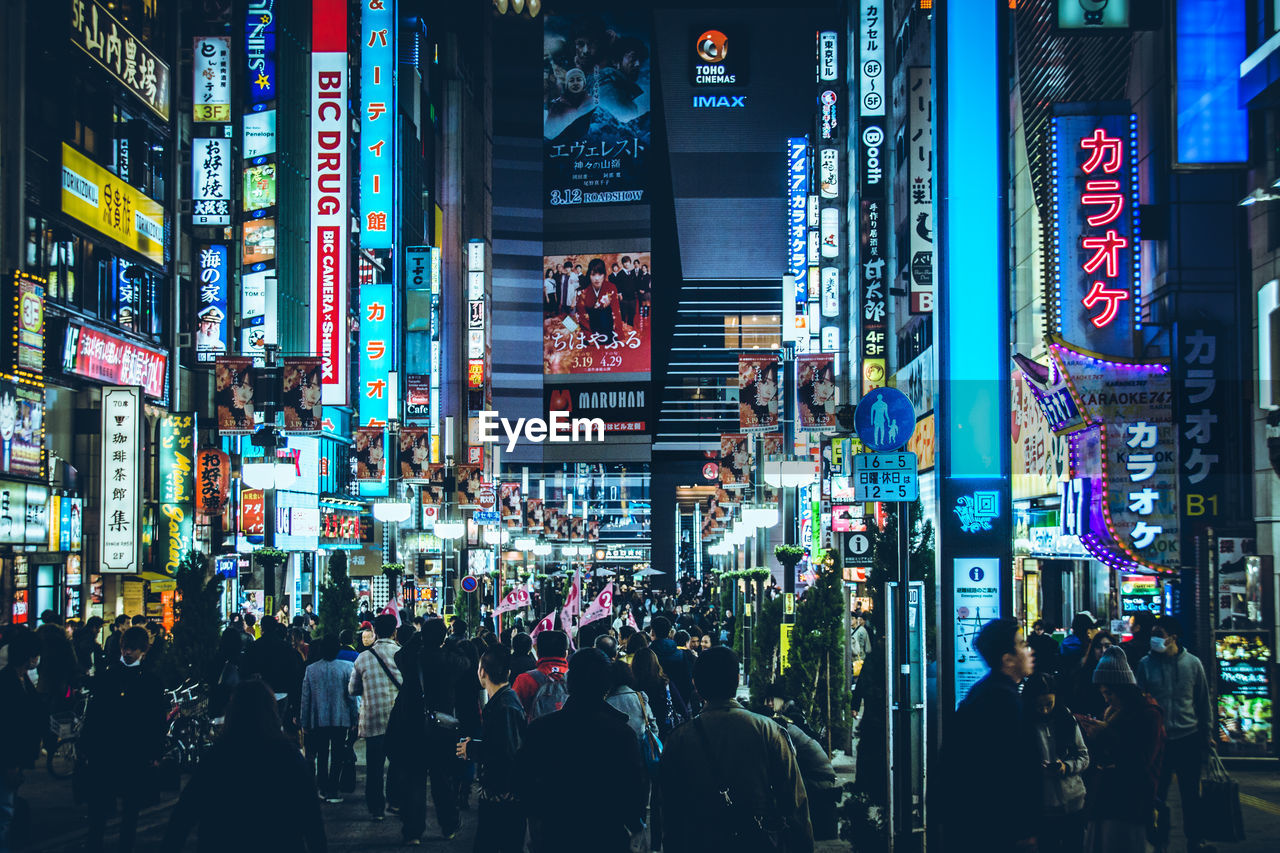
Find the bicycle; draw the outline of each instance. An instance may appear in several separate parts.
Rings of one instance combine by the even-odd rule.
[[[78,757],[78,741],[83,724],[90,691],[86,688],[81,688],[76,695],[74,705],[70,711],[51,715],[50,728],[55,740],[55,745],[46,755],[46,769],[54,778],[63,779],[70,778],[74,773]]]

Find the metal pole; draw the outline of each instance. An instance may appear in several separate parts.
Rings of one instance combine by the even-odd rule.
[[[888,674],[895,684],[893,712],[895,716],[895,737],[893,742],[890,773],[894,792],[894,843],[890,849],[899,850],[910,849],[910,839],[912,835],[911,722],[911,711],[908,586],[910,578],[910,539],[909,526],[910,512],[907,502],[897,502],[896,507],[898,583],[893,603],[897,629],[892,637],[886,637],[884,641],[893,643],[895,650],[893,657],[897,670]]]

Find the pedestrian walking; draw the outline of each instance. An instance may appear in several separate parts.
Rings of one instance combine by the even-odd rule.
[[[838,837],[838,824],[836,810],[841,791],[837,783],[836,772],[830,758],[805,721],[800,708],[789,696],[781,682],[774,682],[765,691],[765,700],[771,713],[771,718],[785,730],[791,741],[807,796],[811,821],[815,840],[829,840]]]
[[[504,646],[487,649],[479,661],[478,676],[487,697],[482,716],[482,734],[480,738],[464,738],[456,747],[457,756],[478,763],[480,770],[480,794],[474,850],[478,853],[519,853],[524,850],[526,820],[517,798],[516,759],[526,735],[526,716],[517,696],[510,686],[511,654]]]
[[[239,684],[229,700],[223,732],[202,758],[169,818],[161,850],[172,853],[182,850],[193,828],[197,833],[199,853],[217,853],[245,849],[271,851],[275,853],[324,853],[327,848],[323,820],[312,774],[293,741],[283,733],[273,692],[262,681],[252,680]],[[251,826],[227,813],[231,802],[247,805],[254,815]]]
[[[1066,696],[1067,707],[1077,714],[1083,714],[1100,719],[1107,710],[1107,706],[1093,681],[1093,673],[1106,650],[1117,644],[1110,631],[1098,631],[1089,642],[1089,648],[1076,671],[1058,678],[1059,693]],[[1037,665],[1036,672],[1041,671]]]
[[[726,850],[752,852],[772,850],[812,851],[814,844],[807,794],[793,747],[784,729],[776,722],[747,710],[735,699],[739,677],[739,659],[730,647],[716,646],[700,656],[693,678],[706,704],[699,716],[670,734],[662,756],[660,778],[664,807],[663,846],[666,853],[697,853]]]
[[[1106,650],[1092,676],[1108,706],[1102,721],[1077,717],[1091,754],[1091,769],[1087,784],[1088,822],[1085,835],[1085,849],[1091,853],[1132,853],[1146,849],[1148,831],[1157,801],[1157,792],[1162,770],[1165,735],[1162,712],[1157,702],[1140,688],[1122,650],[1113,646]]]
[[[1034,827],[1038,853],[1080,853],[1083,844],[1086,792],[1082,775],[1089,765],[1089,754],[1079,726],[1068,708],[1059,702],[1054,678],[1046,673],[1036,673],[1027,679],[1022,695],[1024,713],[1041,768],[1040,800]]]
[[[692,664],[689,655],[678,647],[671,635],[671,621],[665,616],[654,617],[650,632],[652,640],[651,649],[656,655],[663,671],[683,702],[688,706],[690,711],[695,712],[692,678]]]
[[[349,695],[361,697],[358,726],[360,737],[366,741],[366,804],[373,820],[384,819],[387,802],[384,784],[387,755],[386,736],[388,721],[401,686],[401,676],[396,667],[395,655],[399,648],[392,638],[396,628],[395,616],[384,614],[375,618],[373,627],[376,638],[374,643],[360,654],[353,668],[348,685]]]
[[[94,853],[103,849],[107,818],[118,800],[122,801],[118,850],[131,851],[134,846],[139,809],[158,792],[156,770],[162,752],[168,707],[160,680],[142,664],[149,646],[149,637],[145,628],[134,626],[124,631],[120,643],[120,656],[95,683],[79,739],[79,756],[84,759],[89,793],[89,828],[87,849]]]
[[[562,630],[546,630],[539,633],[535,641],[538,658],[537,666],[517,677],[513,683],[513,687],[526,711],[529,722],[560,709],[569,694],[564,680],[568,667],[567,659],[568,637]]]
[[[974,685],[958,707],[944,747],[943,765],[949,791],[945,818],[948,847],[1000,852],[1029,849],[1034,846],[1034,822],[1040,789],[1040,771],[1025,722],[1018,690],[1020,684],[1033,670],[1033,654],[1016,620],[1004,617],[984,624],[973,644],[991,671]]]
[[[14,840],[12,836],[15,818],[21,805],[18,791],[23,781],[23,770],[31,767],[40,754],[41,738],[47,726],[47,717],[28,673],[39,666],[41,646],[40,640],[29,630],[14,630],[6,647],[7,661],[0,673],[0,853],[8,853]]]
[[[1059,645],[1052,635],[1046,632],[1046,626],[1043,619],[1036,619],[1032,626],[1032,633],[1027,639],[1034,656],[1034,666],[1037,673],[1051,674],[1057,671],[1059,651]]]
[[[513,679],[524,673],[537,667],[537,661],[532,653],[533,641],[528,633],[522,632],[515,632],[511,639],[511,649],[512,653],[511,668]]]
[[[358,724],[357,700],[346,690],[355,667],[352,663],[338,659],[339,641],[331,632],[315,643],[320,659],[307,667],[302,685],[301,714],[300,720],[303,731],[307,760],[312,765],[319,794],[329,803],[340,803],[339,774],[345,757],[348,732]]]
[[[1184,833],[1189,851],[1206,851],[1211,849],[1204,839],[1199,788],[1201,775],[1213,746],[1213,731],[1215,723],[1206,675],[1201,661],[1180,645],[1184,629],[1175,617],[1165,616],[1158,619],[1151,632],[1150,651],[1139,662],[1135,675],[1137,684],[1154,698],[1161,708],[1166,736],[1164,759],[1156,797],[1166,803],[1173,776],[1177,776]]]
[[[558,853],[562,851],[591,851],[595,853],[627,853],[633,835],[643,834],[645,801],[644,765],[636,738],[627,724],[625,715],[604,702],[611,680],[609,660],[597,649],[583,649],[573,655],[566,675],[569,696],[562,709],[534,720],[529,726],[525,743],[517,755],[517,777],[521,782],[521,795],[529,820],[532,853]],[[572,810],[565,811],[565,762],[581,745],[585,745],[595,767],[607,768],[608,778],[575,788]]]

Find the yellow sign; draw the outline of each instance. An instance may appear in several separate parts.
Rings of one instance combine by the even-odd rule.
[[[791,647],[792,633],[794,628],[794,624],[785,623],[781,625],[780,644],[779,643],[780,654],[780,671],[785,672],[788,668],[789,658],[789,654]]]
[[[784,614],[789,615],[793,615],[795,612],[795,597],[794,593],[784,593]]]
[[[63,142],[62,149],[62,175],[61,208],[63,212],[126,247],[142,254],[157,264],[163,264],[164,213],[161,205]]]

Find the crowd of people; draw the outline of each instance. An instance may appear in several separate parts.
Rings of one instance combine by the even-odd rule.
[[[791,850],[812,849],[814,836],[835,837],[836,776],[829,758],[783,689],[771,689],[760,715],[737,701],[741,664],[732,649],[733,615],[720,616],[699,588],[678,596],[625,591],[611,616],[571,630],[528,630],[520,617],[499,620],[486,608],[474,629],[463,619],[399,611],[363,612],[352,628],[317,635],[310,612],[289,621],[245,612],[227,621],[210,668],[209,711],[221,726],[218,737],[201,756],[169,817],[163,849],[178,850],[193,833],[201,850],[227,850],[242,841],[237,823],[226,819],[224,790],[250,797],[262,819],[254,832],[264,850],[325,850],[325,809],[344,800],[361,800],[371,821],[396,820],[405,845],[420,845],[430,825],[446,840],[458,835],[462,811],[476,808],[476,851],[756,849],[785,837]],[[82,685],[89,693],[73,787],[89,816],[88,850],[102,850],[110,816],[119,814],[117,850],[133,850],[140,809],[155,801],[170,704],[150,656],[166,638],[146,620],[123,617],[70,630],[51,613],[39,630],[6,630],[0,676],[0,851],[19,811],[22,774],[48,749],[49,716]],[[571,815],[564,811],[565,762],[585,747],[611,784],[583,787]],[[273,767],[272,774],[244,774],[245,756]],[[363,780],[355,771],[363,750]]]
[[[1199,793],[1200,776],[1213,748],[1214,723],[1203,663],[1183,647],[1183,627],[1176,618],[1143,613],[1133,618],[1132,637],[1121,644],[1088,613],[1079,613],[1061,645],[1037,621],[1028,637],[1014,619],[996,619],[984,625],[973,644],[992,671],[969,690],[959,707],[944,749],[948,788],[947,836],[991,851],[1037,850],[1041,853],[1130,853],[1147,849],[1150,840],[1161,850],[1169,829],[1168,796],[1174,776],[1178,779],[1184,833],[1189,851],[1212,851],[1202,829],[1205,816]]]

